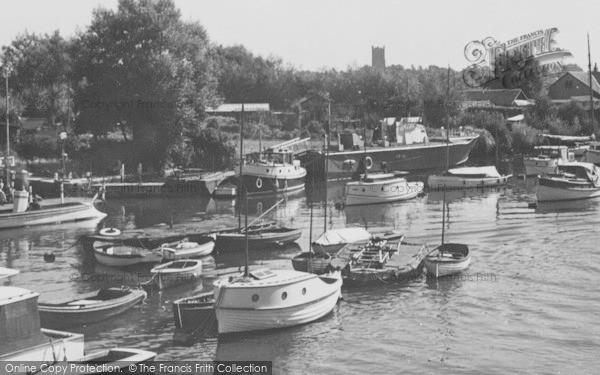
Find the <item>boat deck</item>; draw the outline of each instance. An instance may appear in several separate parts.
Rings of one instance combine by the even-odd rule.
[[[394,250],[390,251],[382,251],[381,253],[370,249],[364,250],[364,246],[367,241],[350,244],[341,249],[340,251],[332,261],[332,266],[342,268],[349,264],[353,259],[357,259],[356,266],[369,266],[375,268],[391,268],[395,269],[404,268],[408,266],[415,269],[419,266],[426,254],[426,247],[422,244],[412,243],[403,241],[398,248],[398,240],[392,240],[385,244]],[[382,267],[377,267],[379,262]]]

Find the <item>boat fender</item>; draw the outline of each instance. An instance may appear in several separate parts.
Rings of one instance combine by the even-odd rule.
[[[99,234],[103,236],[117,236],[121,234],[121,232],[119,229],[110,227],[108,228],[104,228],[99,231]]]
[[[262,188],[263,184],[262,180],[259,176],[256,180],[256,186],[258,189]]]
[[[373,161],[371,157],[369,156],[367,156],[365,160],[365,165],[367,169],[371,169],[373,165]]]

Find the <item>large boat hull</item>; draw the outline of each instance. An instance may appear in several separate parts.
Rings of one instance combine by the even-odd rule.
[[[72,202],[68,202],[63,204],[44,206],[40,209],[16,213],[3,211],[0,215],[0,229],[4,229],[24,227],[40,225],[55,224],[66,222],[86,220],[105,217],[106,214],[97,210],[93,204],[89,203]]]
[[[562,187],[552,186],[538,185],[536,193],[537,200],[538,202],[549,201],[556,201],[573,200],[586,199],[600,197],[600,188],[598,187],[563,188]]]
[[[302,230],[293,228],[276,228],[274,229],[266,229],[263,231],[249,232],[248,237],[248,247],[252,249],[260,248],[265,246],[274,245],[284,245],[295,241],[301,237]],[[217,233],[216,245],[219,252],[226,252],[243,251],[246,241],[246,237],[245,233],[237,231]]]
[[[469,154],[477,138],[470,137],[451,139],[449,147],[443,142],[431,142],[424,144],[367,149],[366,155],[369,159],[370,172],[380,172],[382,163],[386,162],[387,170],[397,170],[408,171],[438,169],[447,167],[447,158],[450,168],[464,163],[468,160]],[[328,158],[324,151],[311,150],[297,156],[309,173],[313,173],[320,178],[324,178],[325,165],[327,159],[327,180],[340,180],[352,178],[357,172],[365,155],[365,150],[329,152]]]
[[[498,177],[469,178],[454,176],[438,176],[434,175],[428,177],[428,188],[431,190],[456,189],[468,189],[494,187],[506,185],[511,175],[506,175]]]
[[[345,205],[348,206],[373,204],[395,202],[414,198],[423,191],[424,186],[422,182],[413,182],[407,183],[406,181],[400,182],[382,183],[376,184],[357,182],[349,182],[346,186]]]
[[[246,191],[249,196],[258,196],[265,195],[282,194],[296,192],[304,189],[304,184],[305,176],[289,179],[285,179],[245,174],[241,177]]]

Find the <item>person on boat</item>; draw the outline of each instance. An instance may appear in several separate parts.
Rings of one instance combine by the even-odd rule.
[[[15,191],[29,191],[28,172],[25,170],[23,170],[17,174],[14,180],[14,187]]]
[[[34,193],[32,200],[32,202],[28,205],[29,210],[37,210],[41,209],[42,205],[41,204],[42,199],[39,195],[35,194]]]
[[[4,205],[4,204],[8,203],[7,196],[4,191],[4,182],[0,180],[0,205]]]
[[[382,162],[381,165],[381,172],[383,173],[387,173],[387,164],[386,162]]]

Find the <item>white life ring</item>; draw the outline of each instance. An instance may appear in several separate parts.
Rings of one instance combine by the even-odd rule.
[[[369,156],[367,156],[365,160],[365,165],[367,169],[371,169],[373,165],[373,161],[371,157]]]
[[[256,187],[259,189],[261,189],[263,185],[262,179],[259,176],[256,181]]]
[[[118,236],[122,233],[121,232],[119,229],[110,227],[108,228],[104,228],[99,231],[99,234],[103,236],[113,237],[114,236]]]

